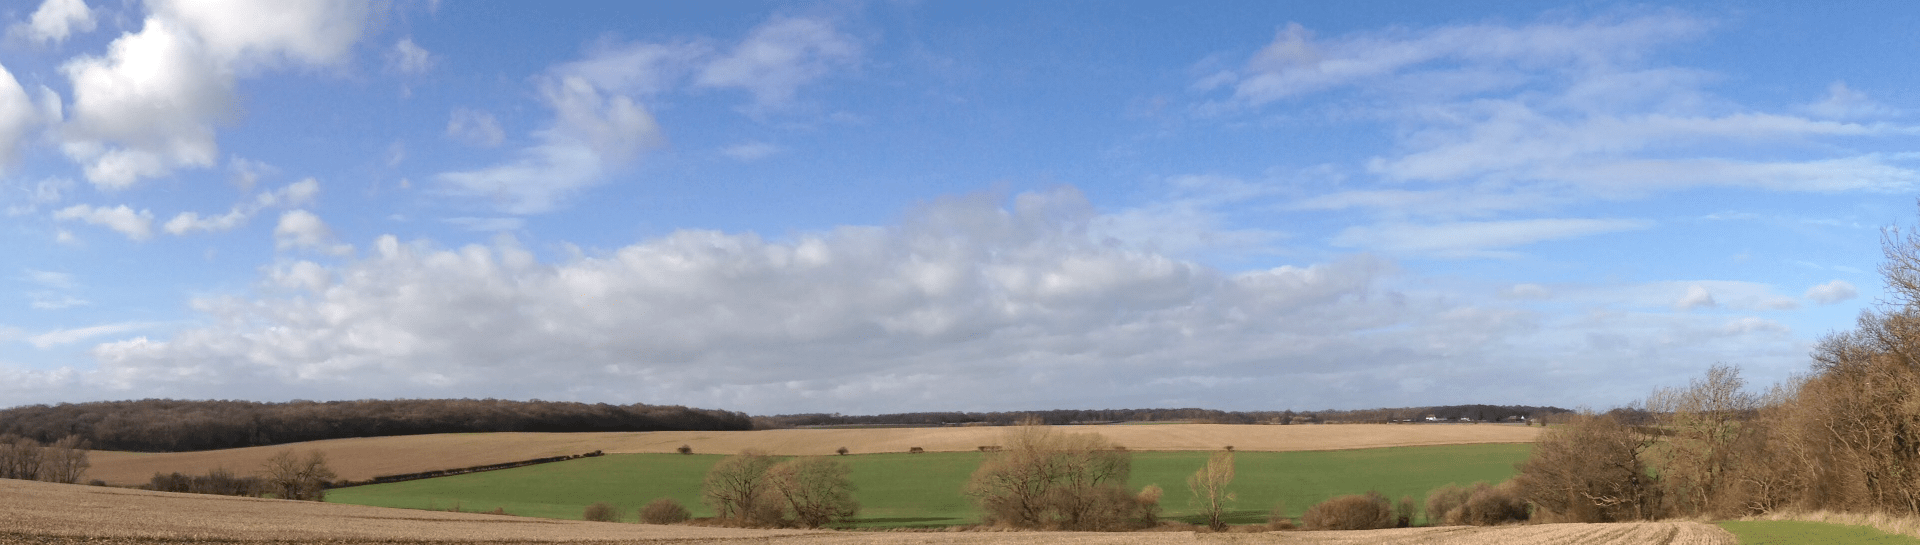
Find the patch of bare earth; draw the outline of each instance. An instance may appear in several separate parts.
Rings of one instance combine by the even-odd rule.
[[[1494,543],[1636,545],[1734,545],[1733,536],[1714,526],[1690,522],[1422,528],[1347,532],[1274,532],[1254,534],[1005,532],[853,532],[735,529],[570,521],[303,502],[166,493],[0,479],[0,543],[177,544],[357,544],[451,543],[512,544],[573,543],[792,543],[798,545],[931,543],[935,544],[1038,543],[1085,544],[1161,544],[1198,542],[1308,544],[1316,545],[1403,544],[1478,545]]]
[[[1004,427],[943,427],[939,428],[810,429],[713,432],[486,433],[343,439],[273,446],[184,453],[93,452],[88,477],[119,485],[145,484],[155,472],[202,473],[220,467],[242,474],[253,473],[269,456],[286,449],[326,451],[331,466],[342,479],[366,480],[376,476],[475,466],[601,450],[608,453],[669,453],[686,444],[699,453],[732,454],[751,447],[780,455],[826,455],[844,446],[854,453],[905,452],[916,446],[932,452],[974,451],[981,446],[996,444]],[[1377,424],[1281,426],[1184,424],[1150,425],[1058,426],[1062,432],[1094,431],[1134,450],[1214,450],[1229,446],[1245,451],[1295,451],[1479,443],[1521,443],[1534,441],[1542,429],[1517,425],[1483,424],[1395,425]]]

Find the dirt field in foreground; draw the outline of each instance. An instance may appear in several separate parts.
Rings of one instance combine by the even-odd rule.
[[[804,429],[722,432],[518,433],[452,434],[331,440],[287,445],[198,452],[157,454],[95,451],[87,478],[124,486],[146,483],[154,472],[202,473],[222,466],[239,474],[251,474],[272,454],[288,449],[323,449],[341,479],[364,480],[377,476],[491,464],[601,450],[608,453],[669,453],[684,443],[699,453],[732,454],[751,447],[782,455],[826,455],[843,446],[855,453],[904,452],[915,446],[931,451],[970,451],[1000,442],[1001,427],[957,427],[949,428]],[[1283,426],[1184,424],[1150,425],[1056,426],[1059,432],[1096,432],[1134,450],[1214,450],[1229,446],[1245,451],[1296,451],[1477,443],[1521,443],[1534,441],[1542,428],[1497,424],[1386,425],[1378,424]]]
[[[729,529],[570,521],[243,498],[190,495],[0,479],[0,543],[180,544],[197,543],[251,544],[452,543],[690,543],[895,544],[918,543],[979,544],[991,543],[1154,544],[1213,542],[1335,545],[1386,544],[1480,545],[1484,544],[1735,545],[1734,537],[1713,525],[1688,522],[1609,524],[1563,524],[1483,528],[1461,527],[1421,528],[1349,532],[1285,532],[1220,534],[1168,533],[851,532]]]

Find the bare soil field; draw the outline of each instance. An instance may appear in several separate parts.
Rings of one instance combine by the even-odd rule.
[[[201,473],[223,467],[241,475],[251,473],[273,454],[290,448],[298,450],[318,449],[327,453],[331,466],[342,479],[365,480],[378,476],[492,464],[601,450],[607,453],[669,453],[686,444],[699,453],[731,454],[750,447],[779,455],[827,455],[844,446],[854,453],[905,452],[915,446],[931,452],[974,451],[980,446],[997,444],[1004,427],[945,427],[937,428],[802,429],[713,432],[504,433],[431,435],[330,440],[285,445],[184,453],[140,453],[95,451],[87,478],[119,485],[145,484],[155,472]],[[1187,451],[1220,449],[1229,446],[1242,451],[1297,451],[1478,443],[1524,443],[1534,441],[1543,428],[1501,424],[1435,424],[1401,425],[1377,424],[1276,426],[1256,425],[1160,424],[1148,425],[1056,426],[1057,432],[1099,432],[1116,443],[1135,450]]]
[[[1336,545],[1355,544],[1408,544],[1481,545],[1486,543],[1640,545],[1735,545],[1732,535],[1714,526],[1691,522],[1418,528],[1349,532],[1288,532],[1201,534],[1190,532],[1139,533],[855,532],[732,529],[570,521],[157,492],[0,479],[0,543],[179,544],[202,543],[244,544],[461,543],[698,543],[889,544],[922,543],[978,544],[1012,542],[1083,544],[1154,544],[1202,542]]]

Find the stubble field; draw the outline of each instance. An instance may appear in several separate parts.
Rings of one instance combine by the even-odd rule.
[[[1476,545],[1502,543],[1633,545],[1733,545],[1732,535],[1714,526],[1690,522],[1606,524],[1558,524],[1483,528],[1448,527],[1342,532],[1286,532],[1207,534],[1187,532],[1140,533],[864,532],[753,530],[570,521],[473,514],[403,510],[361,506],[178,494],[0,479],[0,509],[8,523],[0,527],[0,543],[181,544],[210,543],[234,544],[567,543],[689,543],[898,544],[911,543],[974,544],[992,543],[1139,544],[1211,542],[1305,544],[1407,544]]]
[[[431,435],[346,439],[203,452],[165,453],[94,452],[89,477],[117,485],[145,484],[155,472],[203,473],[219,467],[243,474],[252,472],[275,453],[289,449],[325,451],[335,472],[343,479],[366,480],[378,476],[482,465],[597,451],[609,453],[670,453],[683,444],[702,454],[732,454],[751,447],[779,455],[825,455],[842,446],[857,454],[901,453],[918,446],[929,452],[972,452],[984,445],[996,445],[1004,427],[945,427],[929,428],[807,429],[718,432],[500,433]],[[1279,426],[1187,424],[1056,426],[1058,432],[1098,432],[1120,445],[1143,451],[1209,451],[1231,446],[1240,451],[1279,452],[1338,450],[1404,446],[1533,442],[1542,428],[1496,424],[1385,425],[1374,424]]]

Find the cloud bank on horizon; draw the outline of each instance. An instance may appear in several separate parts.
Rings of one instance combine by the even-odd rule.
[[[285,399],[476,397],[679,404],[771,413],[1195,406],[1225,409],[1312,409],[1471,403],[1612,407],[1728,362],[1763,384],[1805,369],[1810,346],[1878,301],[1879,228],[1913,221],[1917,169],[1914,81],[1884,48],[1920,46],[1908,30],[1920,10],[1604,6],[1354,10],[1347,6],[1112,6],[919,4],[666,6],[585,3],[533,8],[426,3],[47,0],[0,13],[0,205],[10,252],[0,271],[0,406],[146,397]]]

